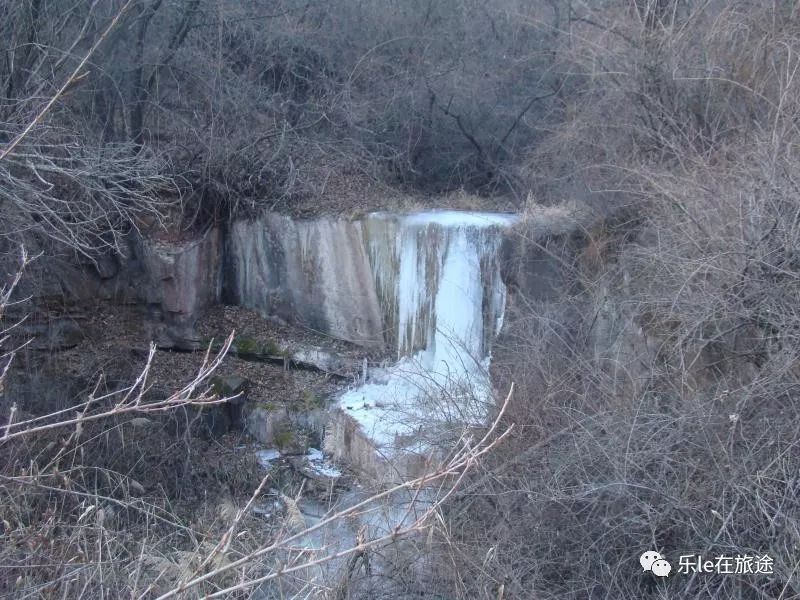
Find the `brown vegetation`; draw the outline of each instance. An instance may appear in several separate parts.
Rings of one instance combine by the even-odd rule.
[[[557,302],[518,300],[494,367],[499,381],[515,380],[519,392],[508,416],[518,424],[511,442],[451,505],[449,534],[442,548],[444,565],[456,560],[460,570],[447,589],[456,598],[794,598],[800,595],[797,573],[800,542],[798,375],[798,208],[800,200],[797,115],[800,15],[794,3],[637,2],[621,13],[594,7],[577,18],[562,58],[591,74],[582,93],[571,98],[570,118],[534,152],[532,165],[541,183],[540,198],[567,186],[584,186],[586,202],[613,208],[602,229],[587,231],[583,240],[551,239],[543,250],[569,266]],[[772,575],[674,574],[680,554],[771,556],[775,561]],[[637,557],[646,549],[660,550],[673,562],[673,574],[665,581],[641,572]]]

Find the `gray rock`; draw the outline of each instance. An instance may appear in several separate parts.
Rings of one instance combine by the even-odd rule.
[[[215,393],[221,396],[227,397],[241,395],[245,393],[250,383],[248,379],[238,375],[230,375],[226,376],[218,376],[211,380]]]
[[[143,296],[149,305],[158,307],[160,318],[150,323],[151,336],[160,347],[184,350],[193,350],[201,348],[201,341],[194,331],[195,324],[204,311],[219,300],[220,292],[221,236],[217,228],[208,231],[202,238],[186,242],[171,243],[149,239],[141,240],[141,251],[143,266],[146,276]]]
[[[263,402],[251,402],[246,402],[243,408],[243,419],[247,432],[260,442],[268,446],[276,446],[276,439],[279,433],[290,428],[290,423],[286,409],[282,407]]]
[[[271,212],[254,221],[236,221],[229,229],[229,263],[231,267],[227,284],[234,303],[261,311],[266,316],[273,316],[310,327],[319,332],[369,347],[380,347],[383,343],[383,329],[380,310],[369,262],[362,224],[358,222],[332,218],[297,220]]]

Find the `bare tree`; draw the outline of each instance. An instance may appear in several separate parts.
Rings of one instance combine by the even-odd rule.
[[[6,122],[0,122],[0,133],[9,142],[0,152],[0,172],[3,182],[0,192],[0,204],[5,226],[0,235],[19,240],[32,233],[40,233],[73,250],[91,257],[93,252],[107,247],[118,248],[119,235],[132,225],[147,219],[160,219],[166,203],[159,199],[169,188],[171,179],[157,158],[147,151],[135,151],[135,146],[122,144],[93,145],[82,135],[66,126],[51,125],[46,122],[57,103],[87,75],[83,70],[126,13],[131,1],[121,6],[70,72],[66,72],[71,53],[89,40],[96,2],[90,7],[87,14],[78,16],[79,28],[68,48],[62,49],[46,46],[47,42],[34,43],[35,39],[45,36],[44,24],[51,16],[53,5],[34,0],[21,4],[6,25],[14,39],[28,39],[18,48],[12,48],[5,72],[6,106]],[[76,15],[71,13],[56,22],[52,35],[60,37]],[[49,87],[54,88],[48,101],[40,108],[34,106],[36,97],[47,92]],[[50,80],[41,80],[39,73],[47,65],[50,69]]]

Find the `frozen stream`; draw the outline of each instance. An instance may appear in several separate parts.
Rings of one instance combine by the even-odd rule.
[[[466,425],[483,425],[494,403],[488,372],[492,344],[503,323],[506,293],[500,270],[500,248],[505,230],[517,217],[506,214],[435,211],[408,214],[374,213],[358,221],[288,221],[283,217],[265,217],[265,222],[239,225],[232,231],[232,247],[239,257],[236,265],[239,302],[271,314],[281,312],[336,337],[387,346],[393,351],[394,364],[368,368],[366,378],[336,398],[325,436],[325,450],[336,459],[367,475],[371,485],[416,476],[431,451],[454,441]],[[310,556],[331,555],[355,545],[360,531],[371,540],[415,520],[430,506],[428,490],[424,490],[413,500],[407,491],[347,518],[340,519],[296,542],[296,548]],[[370,567],[355,564],[350,556],[315,567],[305,577],[331,587],[356,568],[375,574],[391,572],[391,557],[377,552]],[[335,503],[304,497],[297,503],[306,526],[312,526],[330,514],[361,502],[369,493],[356,487],[335,493]],[[336,479],[335,467],[313,449],[304,464],[319,474]],[[270,584],[262,589],[263,598],[281,597],[282,590]],[[280,456],[275,451],[263,451],[259,456],[266,466]]]

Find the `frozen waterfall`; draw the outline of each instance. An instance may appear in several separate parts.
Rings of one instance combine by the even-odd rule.
[[[336,403],[326,435],[326,451],[367,471],[381,472],[386,458],[409,454],[428,455],[431,438],[446,443],[448,435],[457,435],[465,423],[483,423],[490,406],[491,394],[488,371],[492,343],[501,326],[505,304],[505,288],[500,275],[499,251],[505,229],[515,221],[515,215],[477,212],[433,211],[407,214],[373,213],[354,221],[332,217],[300,220],[269,213],[257,220],[234,222],[228,232],[228,293],[233,302],[307,326],[319,332],[367,346],[391,348],[395,362],[392,366],[369,369],[367,380],[343,394]]]
[[[491,390],[488,373],[491,344],[502,323],[505,301],[505,287],[500,277],[499,250],[504,228],[513,223],[514,216],[501,214],[440,211],[401,215],[378,213],[368,216],[364,225],[368,254],[389,342],[395,348],[398,362],[391,367],[373,370],[367,383],[350,390],[339,398],[338,406],[342,413],[356,422],[382,458],[395,458],[398,452],[427,453],[431,438],[444,441],[448,430],[455,434],[466,424],[481,424],[488,413]],[[335,439],[327,446],[342,458],[352,459],[345,439]],[[343,433],[334,426],[331,437]]]

